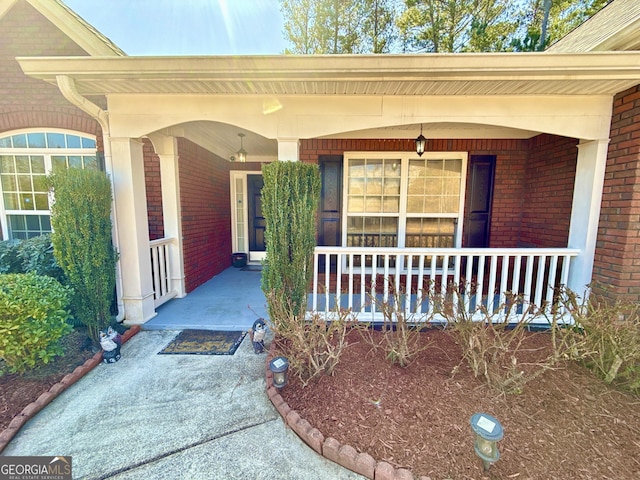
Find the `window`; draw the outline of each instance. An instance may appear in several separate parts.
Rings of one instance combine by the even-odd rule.
[[[461,230],[463,212],[467,154],[458,152],[428,152],[421,157],[408,153],[349,153],[345,154],[345,201],[346,209],[343,244],[349,247],[401,247],[424,248],[457,247],[461,245]]]
[[[71,133],[53,131],[15,133],[10,135],[0,136],[0,221],[5,239],[26,239],[51,231],[49,195],[46,183],[46,175],[55,168],[85,168],[96,169],[100,168],[96,152],[96,142],[94,138]]]

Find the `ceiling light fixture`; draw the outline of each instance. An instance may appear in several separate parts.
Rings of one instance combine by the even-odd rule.
[[[416,148],[416,152],[418,156],[422,156],[425,150],[426,142],[426,138],[423,136],[422,131],[422,123],[421,126],[420,135],[416,138],[415,142]]]
[[[247,152],[244,150],[243,145],[243,137],[245,137],[245,133],[237,133],[240,138],[241,143],[240,148],[236,153],[237,155],[237,160],[242,163],[246,162]]]

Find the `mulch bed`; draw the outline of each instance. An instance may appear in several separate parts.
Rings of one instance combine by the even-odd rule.
[[[19,414],[24,408],[62,379],[65,375],[70,373],[76,368],[95,354],[89,349],[83,348],[87,337],[86,330],[75,330],[62,339],[62,345],[66,355],[57,357],[50,363],[23,375],[13,374],[6,374],[0,377],[0,431],[4,430],[15,416]]]
[[[280,393],[286,402],[323,435],[395,466],[412,470],[415,477],[428,476],[433,479],[475,479],[484,477],[482,463],[473,451],[473,436],[469,421],[472,413],[483,412],[496,417],[504,428],[504,439],[498,443],[502,458],[489,469],[488,478],[565,479],[640,479],[640,398],[607,385],[579,364],[567,364],[547,372],[525,385],[523,393],[515,395],[500,394],[475,377],[461,358],[461,350],[449,332],[433,330],[422,334],[421,341],[430,345],[406,368],[392,365],[381,348],[375,349],[356,332],[350,334],[351,345],[346,351],[333,376],[324,376],[305,387],[294,376]],[[529,347],[538,354],[550,344],[546,333],[531,336]],[[374,339],[380,341],[381,332],[373,332]]]

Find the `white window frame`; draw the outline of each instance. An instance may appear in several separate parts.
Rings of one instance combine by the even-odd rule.
[[[45,174],[50,174],[52,170],[52,157],[57,155],[72,156],[95,156],[98,163],[98,168],[100,168],[97,148],[97,141],[95,136],[87,133],[70,130],[53,128],[30,128],[10,131],[0,132],[0,138],[10,137],[16,135],[24,135],[32,133],[52,133],[70,135],[92,140],[96,144],[96,148],[6,148],[0,147],[0,155],[23,156],[40,156],[44,157],[45,169]],[[9,215],[23,215],[50,216],[50,209],[46,210],[22,210],[10,209],[5,209],[4,192],[1,182],[0,184],[0,222],[3,240],[10,240],[10,232],[8,218]],[[53,200],[49,197],[49,206]]]
[[[343,185],[343,198],[344,212],[342,216],[342,246],[347,247],[347,237],[348,217],[353,216],[364,217],[368,216],[377,217],[389,217],[398,218],[398,249],[405,246],[407,218],[417,217],[428,218],[455,218],[454,248],[462,248],[462,238],[466,189],[468,157],[468,152],[425,152],[421,157],[413,152],[344,152]],[[460,195],[457,213],[443,213],[435,215],[423,214],[407,214],[409,160],[430,160],[448,160],[453,159],[462,161],[460,180]],[[395,159],[399,159],[401,171],[400,180],[400,207],[398,213],[376,213],[370,212],[366,213],[356,212],[350,214],[348,210],[349,164],[350,160],[371,159]],[[343,266],[343,272],[347,269],[346,262]]]

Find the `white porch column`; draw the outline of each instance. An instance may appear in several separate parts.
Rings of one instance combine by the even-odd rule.
[[[580,254],[572,260],[570,274],[567,287],[579,295],[588,294],[587,286],[591,283],[603,187],[605,174],[608,144],[609,140],[598,140],[594,141],[582,142],[578,145],[578,152],[571,217],[568,241],[568,248],[575,248],[580,249]]]
[[[118,219],[119,259],[121,265],[123,298],[125,313],[125,324],[141,324],[155,316],[150,257],[146,194],[142,141],[130,138],[111,138],[114,194],[115,205]]]
[[[299,139],[295,138],[278,138],[278,160],[285,161],[299,161]]]
[[[173,242],[170,246],[170,266],[172,285],[179,299],[186,295],[183,252],[179,174],[179,161],[176,137],[170,136],[165,136],[153,133],[150,137],[160,161],[164,234],[165,238],[172,238]]]

